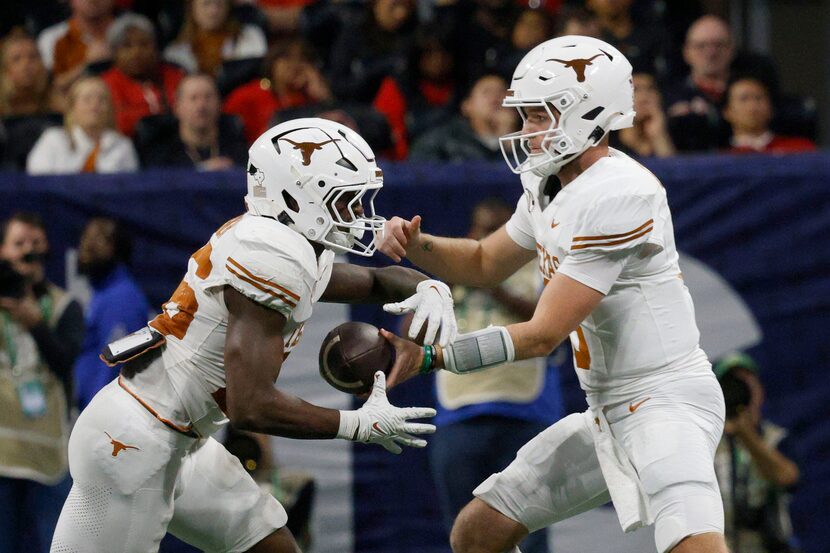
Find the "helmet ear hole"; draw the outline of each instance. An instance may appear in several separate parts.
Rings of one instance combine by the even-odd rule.
[[[285,203],[288,208],[296,213],[299,213],[299,204],[286,190],[282,190],[282,197]]]
[[[603,138],[606,133],[600,126],[596,126],[595,128],[589,136],[588,141],[596,144]]]

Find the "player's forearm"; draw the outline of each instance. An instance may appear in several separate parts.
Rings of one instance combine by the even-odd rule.
[[[514,345],[515,359],[524,359],[547,356],[576,329],[591,313],[604,297],[602,293],[558,272],[548,282],[543,291],[532,318],[528,321],[506,326]]]
[[[509,325],[506,328],[512,340],[515,353],[515,360],[521,360],[547,356],[563,341],[568,337],[568,331],[563,328],[545,328],[531,319],[531,321]]]
[[[230,324],[225,346],[226,398],[226,412],[232,424],[238,429],[294,438],[321,439],[336,437],[339,427],[339,412],[313,405],[274,387],[282,366],[284,344],[281,335],[269,336],[246,336],[244,330]],[[233,307],[233,301],[241,301],[234,293],[226,297]],[[281,328],[274,332],[282,332]]]
[[[398,266],[392,266],[381,268],[374,268],[345,263],[338,263],[333,265],[332,274],[326,289],[321,298],[322,301],[338,303],[384,303],[401,301],[415,293],[418,283],[428,279],[426,275],[414,269]]]
[[[374,270],[374,280],[371,292],[365,301],[371,303],[384,303],[401,301],[414,294],[419,283],[430,278],[428,276],[414,269],[398,266],[390,266]]]
[[[489,272],[484,262],[483,250],[479,241],[466,238],[451,238],[422,234],[418,243],[413,245],[407,249],[407,258],[417,266],[435,275],[442,281],[478,287],[490,287],[500,282],[488,280]]]
[[[228,403],[229,418],[235,427],[244,430],[297,439],[330,439],[336,437],[340,421],[339,411],[313,405],[299,398],[276,389],[269,389],[255,394],[251,397],[245,399],[242,405],[232,405]]]
[[[604,297],[601,293],[561,274],[557,274],[551,279],[543,292],[532,318],[528,321],[501,327],[492,327],[461,336],[459,340],[480,334],[475,340],[475,344],[467,344],[459,348],[454,341],[449,361],[458,369],[460,365],[466,373],[475,369],[476,363],[482,368],[507,361],[528,359],[547,356],[579,326]],[[454,369],[446,365],[447,356],[443,351],[436,366]],[[470,358],[469,351],[480,347],[480,354]],[[459,363],[455,358],[455,351],[461,352],[462,356]],[[500,343],[504,344],[504,348],[494,347]],[[482,343],[488,346],[483,348]]]

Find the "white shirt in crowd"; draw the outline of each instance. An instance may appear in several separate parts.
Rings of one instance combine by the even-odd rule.
[[[69,26],[68,21],[64,21],[51,26],[43,30],[39,35],[37,39],[37,44],[45,66],[48,70],[52,70],[54,63],[54,52],[57,41],[65,35],[69,30]]]
[[[236,39],[230,38],[226,39],[222,47],[222,57],[223,61],[260,57],[265,56],[267,49],[267,40],[264,33],[259,27],[252,25],[244,25]],[[189,42],[174,42],[164,49],[163,58],[167,61],[178,65],[190,73],[198,72],[198,64]]]
[[[95,147],[95,143],[80,127],[76,126],[72,128],[72,142],[65,127],[53,127],[48,129],[41,135],[29,155],[27,161],[27,173],[32,174],[62,174],[79,173]],[[139,168],[138,156],[132,143],[128,138],[113,130],[105,130],[102,136],[95,164],[95,173],[109,173],[135,171]]]

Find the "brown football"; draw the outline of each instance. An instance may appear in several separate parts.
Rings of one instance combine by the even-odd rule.
[[[395,350],[391,343],[381,336],[377,327],[370,324],[359,322],[346,322],[332,329],[322,342],[319,355],[319,368],[321,376],[332,386],[341,391],[354,394],[362,394],[370,391],[373,384],[375,371],[382,370],[387,374],[394,364]]]

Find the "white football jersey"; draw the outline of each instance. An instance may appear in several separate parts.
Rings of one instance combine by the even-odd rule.
[[[571,336],[575,367],[590,406],[605,405],[625,400],[679,373],[710,371],[709,362],[699,346],[699,332],[695,321],[693,304],[679,269],[671,216],[664,188],[653,174],[631,158],[612,149],[609,156],[596,162],[560,191],[549,204],[541,190],[544,180],[531,174],[522,174],[524,194],[507,226],[508,235],[521,247],[537,250],[540,270],[546,282],[558,271],[602,293],[606,296]],[[590,271],[584,268],[597,259],[608,263],[593,264]]]
[[[326,289],[331,273],[334,253],[326,249],[318,258],[309,242],[301,235],[273,219],[246,214],[224,224],[211,237],[209,242],[191,256],[186,274],[169,301],[162,306],[163,312],[150,322],[150,326],[165,335],[167,341],[162,356],[163,363],[155,363],[124,384],[163,418],[206,437],[227,421],[224,411],[225,386],[224,353],[228,314],[223,295],[223,287],[228,285],[260,304],[283,313],[287,320],[284,335],[284,351],[274,353],[287,356],[300,340],[303,324],[312,314],[312,307]]]

